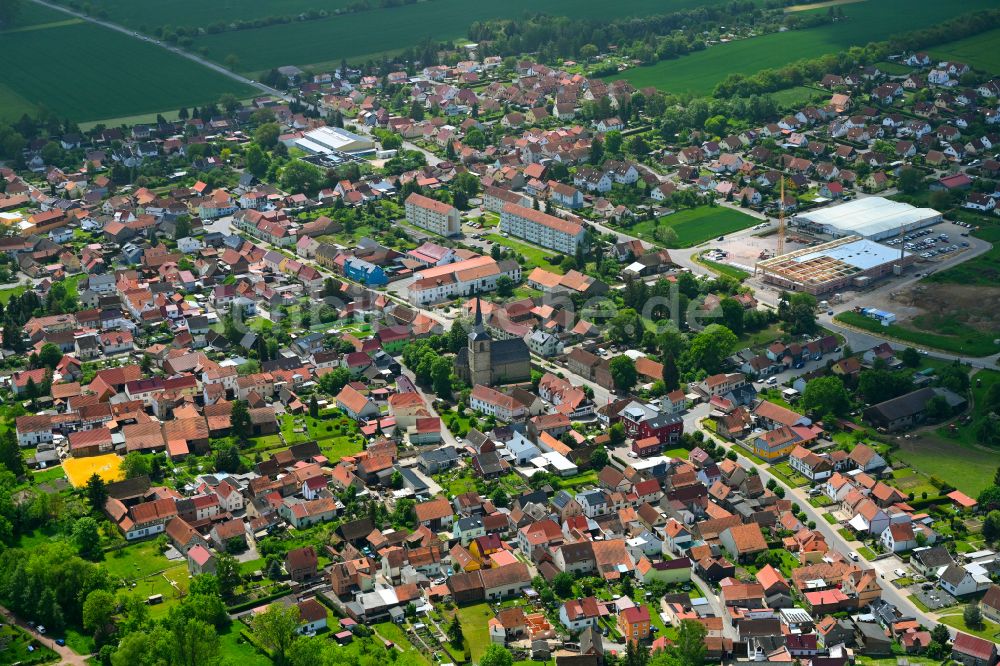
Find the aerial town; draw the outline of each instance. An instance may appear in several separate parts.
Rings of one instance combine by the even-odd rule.
[[[585,59],[615,74],[599,77],[569,58],[480,54],[473,43],[442,54],[437,64],[334,65],[325,71],[275,67],[252,99],[232,96],[145,122],[88,126],[29,117],[0,126],[0,663],[301,665],[664,666],[747,663],[789,666],[995,666],[1000,660],[1000,258],[1000,73],[912,49],[857,55],[807,68],[804,100],[766,96],[690,102],[630,83],[628,55],[595,48]]]

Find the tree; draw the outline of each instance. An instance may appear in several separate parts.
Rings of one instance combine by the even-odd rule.
[[[609,430],[609,436],[611,443],[615,446],[619,446],[626,441],[626,434],[624,429],[624,425],[620,422],[612,424]]]
[[[803,392],[801,406],[805,411],[822,415],[843,416],[849,412],[851,404],[850,397],[842,381],[839,377],[832,375],[814,379],[808,382]]]
[[[859,375],[857,389],[867,402],[875,404],[903,395],[912,389],[912,380],[907,374],[881,369],[863,370]]]
[[[947,626],[942,623],[937,623],[931,631],[931,636],[932,640],[938,642],[941,646],[947,645],[950,640],[950,633]]]
[[[55,369],[63,357],[63,353],[57,345],[50,343],[46,343],[42,347],[38,355],[38,362],[39,366],[51,369]]]
[[[913,194],[923,189],[923,177],[920,171],[914,168],[908,166],[901,169],[898,179],[898,187],[904,193],[909,194]]]
[[[317,167],[307,162],[300,160],[293,160],[288,162],[282,171],[280,180],[282,188],[289,192],[311,194],[317,192],[324,181],[324,173]]]
[[[794,335],[813,334],[817,331],[816,317],[817,299],[809,293],[797,292],[789,296],[783,293],[778,310],[779,319],[785,324],[784,328],[787,333]]]
[[[241,460],[239,454],[239,449],[237,445],[233,444],[232,445],[224,446],[215,451],[214,459],[215,471],[220,472],[235,473],[239,471]]]
[[[601,470],[609,464],[610,459],[606,449],[602,447],[597,447],[591,454],[589,460],[589,464],[592,469]]]
[[[606,133],[604,141],[605,143],[605,147],[609,153],[616,154],[621,151],[623,140],[622,133],[617,130],[613,130]]]
[[[513,666],[513,658],[509,650],[503,646],[491,643],[486,649],[479,660],[479,666]]]
[[[446,633],[450,644],[455,648],[461,648],[463,644],[464,638],[463,630],[459,619],[457,613],[452,618],[447,628]]]
[[[670,650],[675,657],[678,666],[704,666],[706,651],[705,640],[706,630],[704,625],[698,622],[690,620],[683,620],[679,628],[677,640]]]
[[[277,123],[269,122],[259,126],[254,133],[254,142],[266,150],[272,148],[277,144],[281,131]]]
[[[299,608],[294,605],[287,606],[281,603],[271,603],[264,612],[258,614],[252,621],[252,627],[254,635],[262,645],[270,651],[276,664],[282,665],[286,663],[286,653],[294,640],[299,621]]]
[[[634,386],[638,379],[638,374],[633,360],[627,356],[622,355],[611,360],[610,365],[610,373],[617,389],[624,393],[628,393]]]
[[[102,478],[95,473],[88,480],[85,488],[85,492],[92,511],[97,512],[103,511],[107,496],[106,484]]]
[[[245,164],[246,168],[250,173],[259,178],[264,176],[267,172],[270,162],[269,158],[259,145],[255,144],[251,144],[247,149],[245,155]]]
[[[727,328],[718,324],[711,324],[700,333],[692,338],[688,348],[682,356],[682,366],[689,370],[703,370],[709,374],[719,373],[723,362],[735,348],[738,342],[737,337]]]
[[[77,520],[73,527],[72,537],[75,544],[81,557],[92,561],[100,559],[102,553],[100,545],[100,534],[98,524],[94,517],[86,516]]]
[[[216,631],[209,623],[193,618],[188,620],[178,619],[173,628],[174,663],[178,666],[197,666],[216,663],[219,657],[219,639]],[[296,605],[291,607],[297,615],[298,610]],[[273,603],[269,609],[281,605]]]
[[[674,355],[671,353],[664,356],[662,364],[663,368],[662,376],[665,392],[671,392],[680,388],[679,379],[680,379],[679,372]]]
[[[124,473],[126,479],[141,477],[150,473],[151,463],[148,457],[137,451],[134,451],[127,454],[123,459],[121,465],[121,469]]]
[[[319,407],[317,399],[314,393],[310,398],[309,405],[309,414],[311,418],[315,419],[319,417]]]
[[[84,602],[82,619],[84,629],[94,633],[105,630],[111,624],[116,608],[116,599],[111,592],[101,589],[90,591]]]
[[[920,365],[921,361],[919,352],[914,347],[908,347],[899,353],[899,360],[906,366],[912,368],[918,367]]]
[[[252,432],[252,424],[249,413],[249,407],[247,402],[243,400],[237,400],[233,402],[231,414],[231,431],[236,441],[242,444],[247,443]]]
[[[567,572],[560,572],[553,577],[552,582],[552,588],[556,595],[561,598],[570,598],[573,594],[573,586],[574,580],[573,575]]]
[[[452,395],[452,362],[449,358],[439,356],[432,361],[431,368],[431,379],[434,392],[442,399],[449,399]]]
[[[982,511],[992,512],[994,510],[1000,510],[1000,486],[992,485],[981,491],[977,498],[977,503]]]
[[[988,543],[992,543],[1000,539],[1000,510],[992,510],[985,516],[982,528],[982,534],[984,538]]]
[[[665,223],[664,223],[657,226],[654,231],[654,238],[664,247],[670,249],[676,248],[679,243],[679,237],[675,229],[671,226]]]
[[[216,577],[221,595],[227,598],[233,596],[237,587],[242,584],[243,580],[239,563],[230,553],[223,553],[218,556],[216,564]]]
[[[727,296],[720,301],[720,306],[723,324],[733,332],[737,336],[742,335],[744,328],[743,318],[744,314],[744,309],[741,303],[735,299]]]
[[[983,620],[981,611],[977,603],[970,603],[963,609],[963,619],[966,626],[972,629],[978,629],[983,627]]]
[[[505,275],[501,275],[496,282],[496,291],[497,295],[503,298],[507,298],[513,295],[515,284],[511,278]]]
[[[17,478],[23,476],[26,470],[24,462],[18,442],[16,432],[14,428],[7,428],[0,437],[0,464],[8,470]]]

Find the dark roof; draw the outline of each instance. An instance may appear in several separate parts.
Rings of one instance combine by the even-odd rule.
[[[146,474],[138,477],[107,483],[106,488],[108,497],[120,500],[125,500],[144,496],[150,487],[150,479]]]

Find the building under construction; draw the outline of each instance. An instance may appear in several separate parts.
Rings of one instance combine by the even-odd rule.
[[[900,274],[904,267],[916,262],[916,256],[854,235],[842,238],[761,261],[756,265],[756,272],[765,282],[775,285],[784,290],[804,292],[817,295],[835,291],[864,288],[874,280],[892,274]]]

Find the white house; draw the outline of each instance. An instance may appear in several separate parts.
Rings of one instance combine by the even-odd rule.
[[[596,626],[600,615],[598,601],[593,597],[587,597],[582,599],[574,599],[567,601],[560,607],[559,616],[561,622],[570,632],[577,632],[589,627]]]
[[[918,545],[912,523],[895,523],[889,525],[880,536],[880,541],[886,549],[891,552],[905,552],[913,549]]]
[[[215,493],[219,499],[220,506],[225,510],[231,513],[242,510],[244,506],[244,498],[240,491],[226,480],[223,480],[215,489]]]

